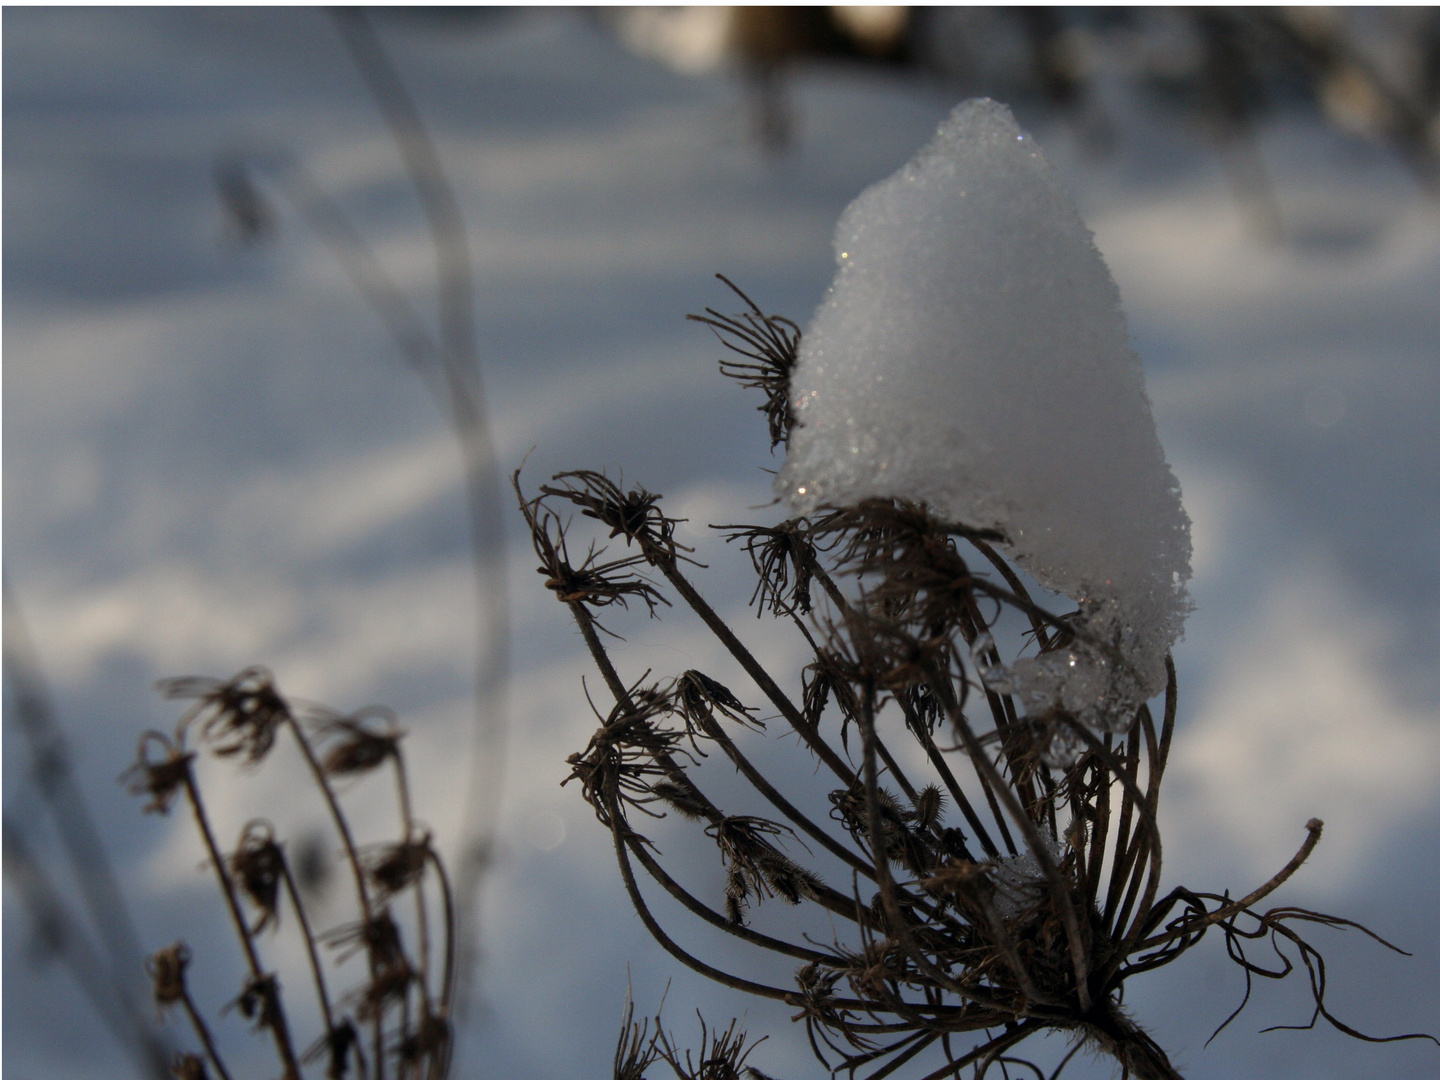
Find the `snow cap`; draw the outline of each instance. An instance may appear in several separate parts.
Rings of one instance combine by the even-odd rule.
[[[1130,347],[1118,290],[1078,212],[1041,152],[1004,105],[981,98],[960,104],[910,163],[851,202],[834,233],[838,272],[802,340],[790,388],[796,421],[776,490],[798,512],[880,496],[923,501],[943,519],[1005,533],[1010,555],[1042,585],[1072,598],[1082,609],[1080,626],[1126,662],[1131,698],[1142,700],[1164,688],[1164,657],[1179,636],[1189,607],[1189,520],[1158,439],[1138,357]],[[1098,654],[1081,658],[1086,669],[1108,662]]]

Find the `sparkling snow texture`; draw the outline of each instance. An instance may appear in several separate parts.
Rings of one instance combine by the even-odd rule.
[[[1022,660],[1003,672],[1032,711],[1059,700],[1093,727],[1121,726],[1117,708],[1149,697],[1164,688],[1164,656],[1179,636],[1188,605],[1189,522],[1156,433],[1139,360],[1130,347],[1117,289],[1078,212],[1039,150],[1002,104],[983,98],[958,105],[927,146],[899,172],[863,192],[842,214],[835,233],[837,275],[805,335],[791,385],[797,422],[776,488],[798,512],[886,495],[923,501],[945,519],[1004,532],[1009,553],[1040,583],[1077,601],[1081,641],[1071,655]]]

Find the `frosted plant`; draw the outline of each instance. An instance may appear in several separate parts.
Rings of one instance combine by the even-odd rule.
[[[694,563],[657,495],[586,469],[559,474],[530,498],[514,483],[546,585],[569,610],[609,692],[589,742],[569,757],[570,775],[610,836],[628,896],[650,933],[678,961],[734,989],[789,1004],[826,1067],[875,1080],[904,1071],[927,1080],[1006,1069],[1029,1037],[1058,1031],[1074,1043],[1052,1080],[1082,1047],[1113,1057],[1126,1077],[1177,1080],[1166,1053],[1120,1006],[1127,980],[1176,960],[1214,930],[1249,979],[1307,972],[1318,1017],[1361,1039],[1327,1010],[1325,963],[1298,927],[1356,925],[1295,907],[1257,908],[1306,861],[1322,833],[1317,819],[1289,864],[1243,897],[1178,887],[1162,894],[1158,803],[1178,707],[1170,652],[1187,609],[1188,524],[1160,448],[1113,284],[1067,196],[1001,105],[964,104],[912,164],[861,196],[840,220],[837,279],[807,332],[747,301],[748,312],[699,316],[732,352],[721,371],[762,392],[773,447],[788,448],[777,487],[798,515],[775,525],[719,526],[749,554],[757,579],[751,603],[793,629],[806,659],[774,671],[707,602],[691,578]],[[727,652],[734,674],[622,675],[604,637],[632,603],[654,619],[676,597]],[[614,1076],[634,1080],[662,1060],[683,1080],[738,1080],[752,1043],[702,1032],[700,1066],[627,1010]],[[682,910],[747,946],[800,964],[788,986],[769,963],[740,971],[745,949],[702,959],[665,927]],[[687,842],[716,845],[724,886],[669,855]],[[1036,652],[1006,659],[993,632],[1018,615]],[[1077,606],[1062,614],[1033,599],[1015,565]],[[1248,959],[1245,945],[1268,940],[1280,960],[1271,968]],[[582,548],[573,533],[585,518],[599,530]],[[777,918],[776,900],[800,909]]]

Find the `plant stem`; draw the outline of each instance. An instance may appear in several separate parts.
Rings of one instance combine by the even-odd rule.
[[[192,1025],[208,1057],[222,1080],[231,1080],[230,1075],[216,1048],[213,1038],[202,1016],[195,1006],[188,989],[181,989],[181,1000]]]
[[[371,927],[375,918],[366,878],[350,828],[322,766],[301,726],[294,716],[287,713],[287,723],[327,804],[333,821],[340,835],[354,879],[364,927]],[[372,1023],[372,1043],[377,1080],[385,1079],[383,1030],[383,1018],[378,1012]],[[372,980],[379,970],[374,956],[367,944],[365,951]]]
[[[316,939],[287,860],[282,860],[281,865],[284,881],[302,931],[327,1034],[334,1028],[334,1019],[317,947]]]
[[[185,762],[184,785],[199,830],[208,850],[240,941],[255,985],[264,985],[267,978],[262,968],[253,936],[242,912],[235,887],[215,838],[205,811],[191,761]],[[275,1014],[266,1018],[287,1076],[299,1079],[300,1072],[289,1034],[287,1021],[279,999],[280,989],[273,976],[269,976],[274,994],[274,1000],[265,1002],[262,1008],[267,1012],[272,1004]]]

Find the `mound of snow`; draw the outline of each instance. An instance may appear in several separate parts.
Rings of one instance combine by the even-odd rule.
[[[1103,727],[1119,698],[1140,701],[1164,688],[1164,656],[1179,636],[1188,605],[1189,521],[1157,437],[1139,360],[1130,347],[1118,291],[1077,210],[1039,150],[1003,105],[982,98],[958,106],[926,147],[900,171],[862,193],[841,216],[835,235],[837,276],[804,336],[791,388],[797,422],[776,490],[799,512],[886,496],[923,501],[945,519],[1004,532],[1011,556],[1043,585],[1077,601],[1085,636],[1105,643],[1035,667],[1024,681],[1032,709],[1059,698],[1090,723]]]

